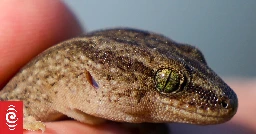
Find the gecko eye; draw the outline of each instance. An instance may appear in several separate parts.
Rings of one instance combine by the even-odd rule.
[[[165,68],[157,70],[155,77],[156,89],[160,92],[165,94],[168,93],[173,93],[177,92],[180,88],[180,87],[184,81],[184,79],[178,71],[168,68]]]

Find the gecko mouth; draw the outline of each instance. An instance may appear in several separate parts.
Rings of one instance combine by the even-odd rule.
[[[189,119],[193,122],[191,123],[198,124],[207,125],[223,123],[229,120],[234,116],[236,112],[230,111],[232,112],[223,112],[219,110],[219,111],[212,113],[211,112],[201,113],[189,111],[187,111],[183,109],[181,109],[182,112],[183,110],[186,116],[187,114],[188,121]]]
[[[171,109],[169,110],[170,111],[166,110],[166,114],[169,114],[171,119],[174,113],[177,117],[181,117],[183,119],[179,122],[187,123],[200,124],[208,125],[206,124],[216,124],[225,122],[231,119],[235,114],[237,110],[237,103],[231,99],[231,100],[226,102],[228,103],[224,105],[226,106],[221,106],[221,108],[217,108],[213,109],[209,108],[200,108],[194,105],[189,105],[181,104],[179,101],[175,100],[171,100],[172,102],[170,105],[170,100],[168,101],[163,101],[162,99],[161,103],[164,103],[165,107],[163,109]],[[219,105],[223,105],[225,104],[221,104]]]
[[[177,121],[183,123],[188,123],[202,125],[209,125],[223,123],[229,120],[233,117],[234,113],[233,115],[228,114],[224,116],[213,115],[205,113],[206,114],[194,112],[185,110],[186,109],[180,109],[178,110],[181,117],[182,117],[180,121]]]

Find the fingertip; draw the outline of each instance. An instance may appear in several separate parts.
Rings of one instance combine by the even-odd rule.
[[[4,86],[6,83],[17,71],[20,68],[26,63],[33,58],[33,57],[47,48],[59,42],[78,35],[83,32],[81,26],[76,18],[63,2],[56,0],[49,0],[39,1],[29,0],[25,1],[15,0],[4,0],[0,2],[0,56],[0,88]]]
[[[76,121],[70,121],[70,120],[68,121],[50,122],[46,123],[46,132],[45,130],[44,134],[61,134],[65,133],[72,134],[81,134],[79,133],[88,134],[131,134],[123,128],[116,124],[108,123],[100,125],[95,126],[91,125],[84,124]],[[24,131],[24,134],[40,134],[43,132],[39,131]]]

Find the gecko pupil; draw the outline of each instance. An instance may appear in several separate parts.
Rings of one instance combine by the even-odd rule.
[[[160,69],[157,71],[155,76],[156,88],[159,92],[164,93],[170,93],[174,92],[178,90],[180,86],[180,77],[179,72],[176,71],[168,68],[163,68],[165,69]]]

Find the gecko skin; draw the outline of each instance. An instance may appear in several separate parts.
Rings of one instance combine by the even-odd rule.
[[[74,38],[56,45],[48,49],[39,55],[20,70],[14,78],[9,81],[9,82],[0,93],[0,100],[22,100],[24,103],[24,129],[32,130],[45,129],[42,122],[53,121],[57,120],[65,115],[85,123],[94,124],[102,123],[105,119],[119,122],[142,123],[142,122],[157,123],[178,122],[205,125],[222,123],[228,121],[235,115],[238,105],[237,97],[233,90],[218,76],[209,68],[201,52],[193,46],[177,43],[161,35],[149,32],[132,29],[126,29],[112,29],[93,32],[83,36]]]

